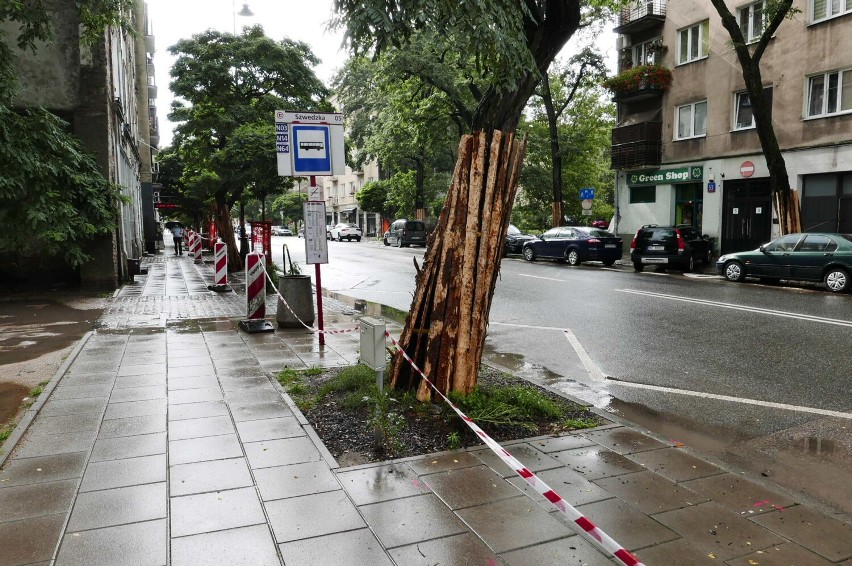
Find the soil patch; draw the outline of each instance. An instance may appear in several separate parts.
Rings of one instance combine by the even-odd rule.
[[[333,384],[346,368],[328,368],[303,372],[294,380],[281,379],[283,385],[339,464],[344,467],[399,458],[422,455],[459,448],[484,444],[446,403],[420,403],[409,393],[392,392],[382,405],[384,418],[376,418],[376,409],[375,395],[375,385],[369,394],[365,389],[334,388]],[[507,422],[486,422],[492,420],[499,421],[501,417],[488,409],[482,411],[484,420],[473,418],[481,428],[498,442],[527,438],[598,426],[604,422],[585,407],[527,381],[482,365],[478,381],[479,388],[492,392],[516,391],[520,388],[526,391],[538,393],[559,408],[561,415],[557,417],[538,418],[524,425]],[[377,420],[385,432],[383,443],[377,447],[375,428]]]

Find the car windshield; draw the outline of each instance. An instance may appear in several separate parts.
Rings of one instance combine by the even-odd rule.
[[[423,222],[417,221],[409,221],[405,223],[405,229],[412,231],[425,231],[425,226]]]
[[[671,229],[653,229],[649,230],[641,230],[637,236],[637,240],[662,241],[676,238],[675,230]]]
[[[521,232],[518,228],[513,225],[510,224],[507,230],[507,234],[512,235],[522,234],[521,233]]]

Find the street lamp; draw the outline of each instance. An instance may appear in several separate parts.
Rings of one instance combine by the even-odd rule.
[[[241,10],[237,13],[235,5],[235,0],[232,0],[233,31],[233,34],[236,35],[236,16],[238,15],[242,17],[251,17],[255,15],[249,7],[247,3],[244,3]]]

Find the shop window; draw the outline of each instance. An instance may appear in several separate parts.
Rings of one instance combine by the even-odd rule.
[[[630,192],[629,200],[630,204],[645,203],[656,203],[656,186],[636,186],[629,188]]]

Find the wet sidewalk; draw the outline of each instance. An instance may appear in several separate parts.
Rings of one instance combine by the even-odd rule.
[[[239,276],[233,283],[235,293],[217,294],[207,291],[213,270],[184,256],[163,255],[145,259],[148,273],[117,293],[95,331],[82,340],[0,453],[5,460],[0,471],[0,566],[32,564],[81,565],[159,565],[502,564],[508,565],[621,564],[599,553],[569,527],[564,517],[485,447],[341,469],[273,377],[282,369],[348,365],[358,360],[358,332],[328,335],[324,349],[308,331],[278,330],[272,334],[245,334],[236,327],[246,308]],[[852,529],[846,516],[827,514],[790,495],[709,462],[684,447],[675,446],[614,421],[596,429],[555,437],[542,437],[506,444],[506,448],[581,512],[648,565],[852,565]],[[329,299],[325,314],[326,329],[356,328],[359,313]]]

